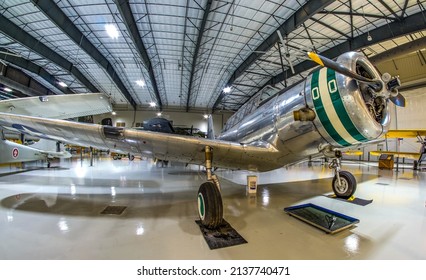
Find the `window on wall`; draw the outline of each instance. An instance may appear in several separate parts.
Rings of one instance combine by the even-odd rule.
[[[125,127],[126,126],[125,122],[116,122],[116,127]]]

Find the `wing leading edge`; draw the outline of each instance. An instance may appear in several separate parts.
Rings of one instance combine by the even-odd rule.
[[[92,147],[103,150],[109,150],[124,153],[131,153],[166,160],[183,162],[203,165],[205,161],[205,146],[213,148],[213,165],[219,167],[260,171],[272,170],[282,166],[278,161],[280,155],[278,151],[270,145],[259,146],[243,145],[233,142],[196,137],[130,129],[58,120],[0,113],[0,126],[6,129],[43,138],[81,146]]]

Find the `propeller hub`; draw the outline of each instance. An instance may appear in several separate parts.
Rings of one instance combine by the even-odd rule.
[[[394,77],[394,78],[389,81],[388,81],[386,85],[388,90],[392,92],[397,92],[397,87],[398,89],[401,85],[400,79],[398,77]]]

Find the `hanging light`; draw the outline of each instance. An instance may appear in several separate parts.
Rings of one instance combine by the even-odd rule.
[[[137,80],[136,83],[138,86],[144,87],[146,85],[144,80],[140,79],[141,80]]]
[[[229,87],[225,87],[223,90],[224,93],[229,93],[231,91],[231,87],[227,86]]]
[[[117,39],[119,35],[118,31],[115,25],[111,24],[105,24],[105,30],[106,30],[108,35],[113,39]]]
[[[67,87],[67,84],[61,81],[60,82],[59,80],[58,85],[62,87]]]
[[[151,102],[149,103],[150,107],[156,107],[156,103],[155,102]]]

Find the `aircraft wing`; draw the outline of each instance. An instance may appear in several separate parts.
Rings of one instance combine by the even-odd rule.
[[[407,130],[389,130],[385,135],[385,137],[390,138],[414,138],[419,137],[421,136],[426,137],[426,129],[422,129],[418,130],[409,129]]]
[[[408,152],[404,152],[386,151],[370,151],[370,154],[374,156],[379,156],[383,154],[390,155],[394,155],[398,157],[405,158],[407,158],[417,160],[420,158],[420,153]]]
[[[73,122],[68,121],[0,113],[0,126],[6,129],[43,138],[81,146],[92,147],[103,150],[109,150],[122,153],[129,153],[166,160],[198,164],[205,164],[204,148],[209,145],[213,150],[213,166],[218,167],[262,171],[271,170],[282,166],[275,161],[280,155],[275,148],[267,144],[247,145],[226,141],[208,139],[204,138],[147,131]]]
[[[363,152],[360,150],[347,150],[342,152],[344,153],[344,154],[352,156],[359,156],[363,155]]]
[[[110,112],[112,111],[111,105],[107,96],[102,93],[89,93],[85,94],[78,94],[56,95],[30,97],[26,98],[12,99],[0,101],[0,112],[39,117],[59,119],[65,119],[83,116],[100,114]]]

